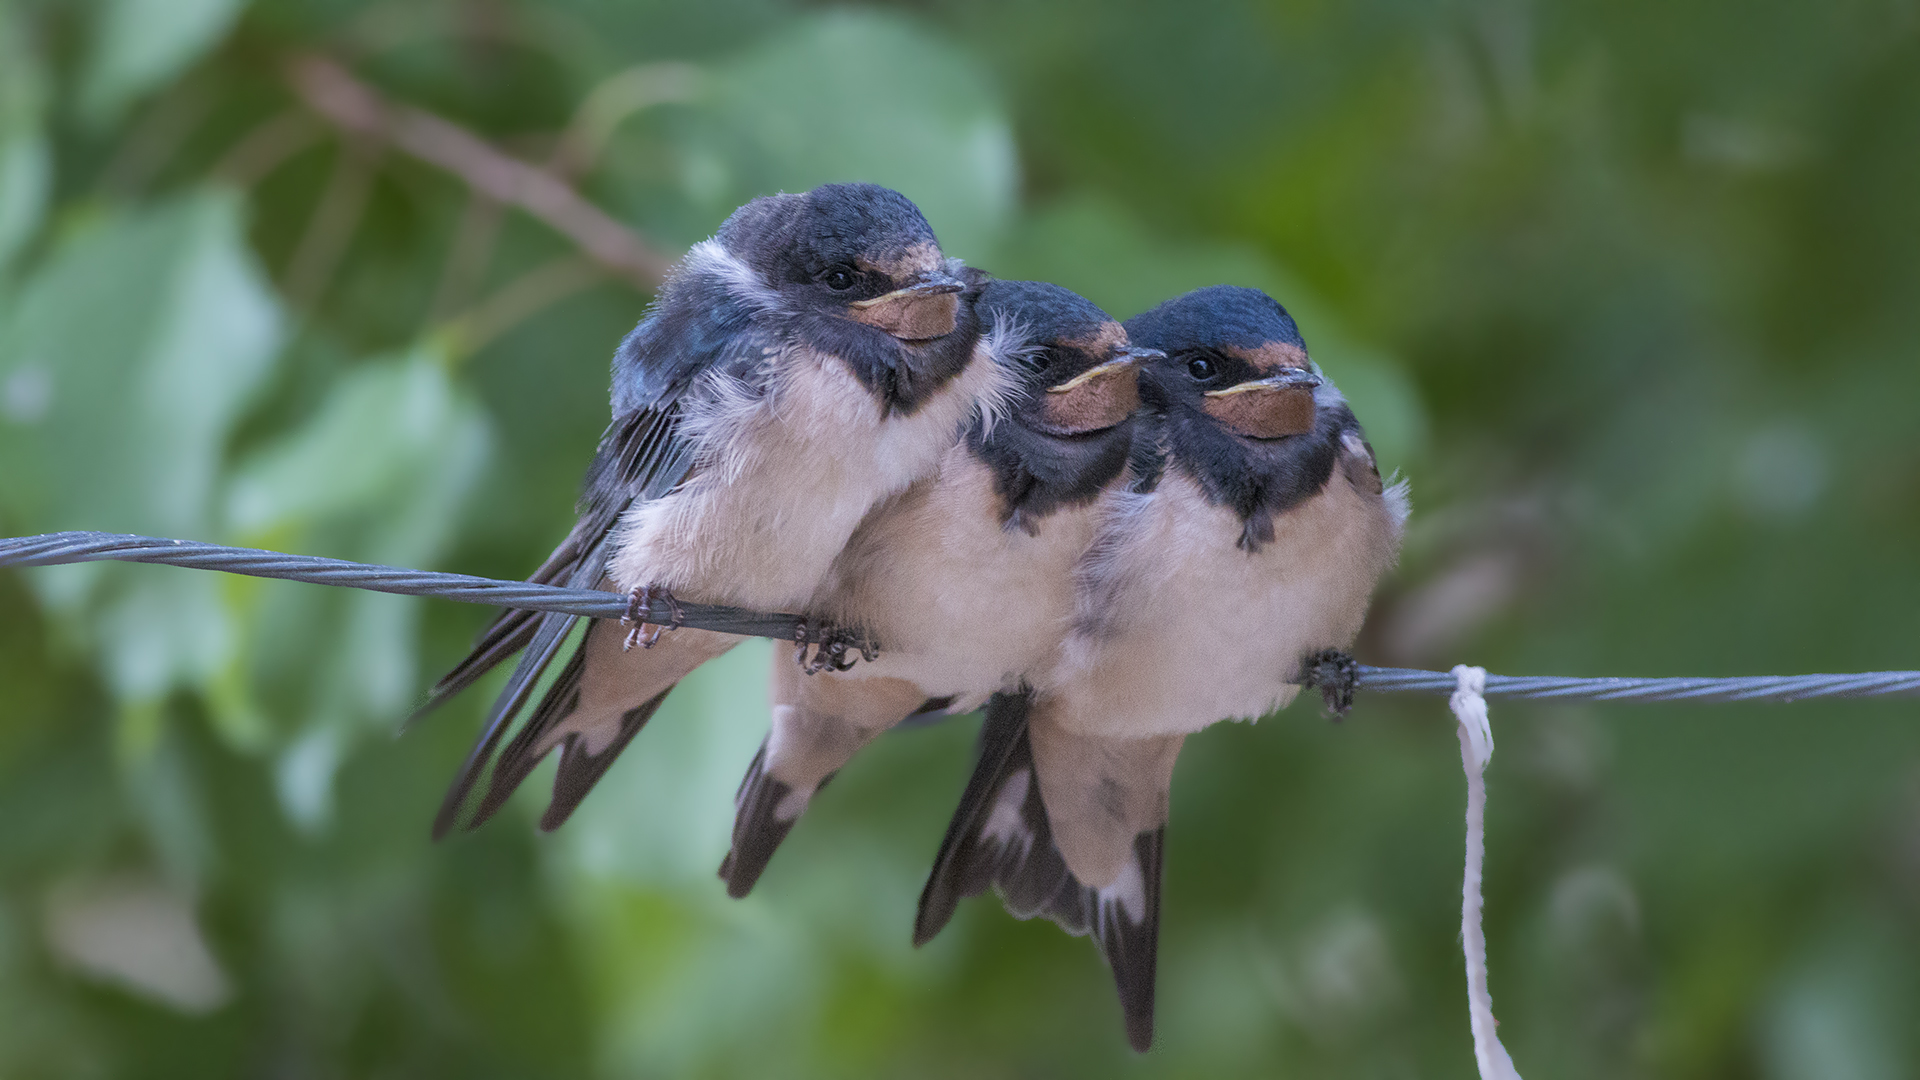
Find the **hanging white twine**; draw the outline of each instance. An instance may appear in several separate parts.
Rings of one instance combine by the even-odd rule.
[[[1459,664],[1451,670],[1457,684],[1449,704],[1458,722],[1458,733],[1468,789],[1466,850],[1462,892],[1462,942],[1467,974],[1471,1029],[1480,1080],[1520,1080],[1518,1073],[1499,1039],[1489,991],[1485,936],[1482,924],[1482,871],[1485,853],[1484,821],[1486,796],[1484,771],[1494,749],[1485,697],[1486,669]]]

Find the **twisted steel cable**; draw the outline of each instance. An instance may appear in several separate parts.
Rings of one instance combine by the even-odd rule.
[[[1529,699],[1648,703],[1683,701],[1693,702],[1796,701],[1830,698],[1891,696],[1920,694],[1920,670],[1845,674],[1817,674],[1793,676],[1611,678],[1488,675],[1485,696]],[[1452,694],[1458,680],[1450,673],[1398,668],[1362,667],[1358,686],[1364,690]]]
[[[628,598],[617,594],[369,564],[213,544],[100,532],[64,532],[0,540],[0,566],[38,566],[107,560],[162,564],[507,607],[617,620],[626,613]],[[1634,703],[1778,701],[1920,695],[1920,670],[1861,673],[1734,677],[1602,678],[1488,675],[1485,694],[1489,697]],[[819,633],[798,614],[754,612],[723,606],[682,603],[683,625],[728,633],[793,641],[803,629],[816,641]],[[1458,681],[1450,672],[1359,666],[1357,688],[1376,692],[1452,693]],[[672,615],[668,601],[654,600],[644,621],[665,624]]]
[[[619,594],[378,565],[197,542],[98,532],[64,532],[0,540],[0,566],[38,566],[97,561],[119,561],[155,563],[407,595],[439,597],[464,602],[618,620],[627,612],[628,598]],[[682,625],[734,634],[792,640],[804,621],[800,615],[759,613],[723,606],[681,603]],[[668,600],[654,599],[644,621],[666,625],[673,614]]]

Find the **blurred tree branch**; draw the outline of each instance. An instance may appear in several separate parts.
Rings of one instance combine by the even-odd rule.
[[[568,238],[598,267],[650,290],[660,285],[671,262],[635,232],[580,196],[571,186],[551,173],[510,156],[464,128],[418,108],[391,103],[336,62],[317,56],[304,56],[290,63],[287,76],[296,94],[316,115],[351,136],[385,145],[458,176],[478,194],[526,212]]]
[[[308,111],[295,107],[280,113],[251,131],[221,157],[213,170],[215,176],[229,183],[243,187],[251,186],[296,154],[319,142],[325,130]]]

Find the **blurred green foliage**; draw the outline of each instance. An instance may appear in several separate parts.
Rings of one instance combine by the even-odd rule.
[[[562,176],[661,250],[678,250],[752,194],[856,177],[895,185],[920,202],[951,251],[1003,275],[1056,279],[1126,316],[1187,287],[1234,280],[1280,296],[1416,497],[1415,527],[1360,649],[1367,660],[1573,674],[1734,674],[1920,667],[1920,10],[1909,0],[1817,4],[1353,3],[942,2],[833,9],[773,0],[674,5],[648,0],[0,0],[0,532],[135,530],[516,578],[558,538],[606,411],[606,359],[648,297],[590,268],[558,234],[390,145],[331,129],[289,87],[287,63],[312,54]],[[483,831],[431,846],[428,818],[485,705],[486,689],[395,740],[401,715],[487,616],[476,609],[148,567],[94,566],[0,574],[0,1076],[1470,1076],[1456,923],[1461,794],[1450,724],[1436,701],[1369,698],[1340,726],[1308,706],[1192,739],[1174,790],[1156,1051],[1132,1058],[1094,949],[978,900],[927,950],[907,946],[913,899],[968,768],[969,722],[888,736],[823,795],[751,900],[727,902],[716,880],[737,780],[764,729],[767,645],[743,648],[690,679],[563,832],[537,836],[532,797]],[[1920,1073],[1920,719],[1909,702],[1761,707],[1497,707],[1488,894],[1494,990],[1507,1044],[1528,1076],[1876,1080]]]

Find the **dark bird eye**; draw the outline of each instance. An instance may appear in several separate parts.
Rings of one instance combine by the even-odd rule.
[[[830,288],[836,291],[843,291],[853,287],[856,282],[856,277],[853,271],[845,266],[835,266],[827,271],[822,278],[825,284]]]
[[[1215,369],[1212,361],[1204,357],[1197,357],[1190,360],[1187,365],[1190,376],[1195,380],[1204,381],[1214,377]]]

